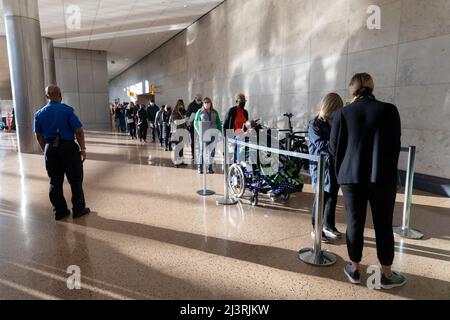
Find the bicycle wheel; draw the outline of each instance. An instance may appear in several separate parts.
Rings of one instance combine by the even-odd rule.
[[[305,154],[309,154],[309,149],[307,144],[305,140],[302,138],[298,139],[298,138],[293,142],[293,147],[291,151]],[[309,160],[296,158],[295,160],[299,168],[308,171],[309,169]]]

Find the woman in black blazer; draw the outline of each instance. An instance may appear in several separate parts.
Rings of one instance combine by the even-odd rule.
[[[361,262],[364,243],[364,231],[368,201],[371,206],[377,246],[377,255],[382,267],[381,287],[387,289],[402,286],[406,283],[406,279],[398,273],[392,272],[391,268],[394,258],[394,239],[392,227],[394,209],[396,198],[396,183],[398,162],[401,145],[401,126],[400,117],[396,106],[378,101],[373,95],[374,85],[372,77],[366,73],[354,75],[349,87],[351,93],[354,99],[352,104],[336,112],[333,122],[330,140],[330,152],[335,157],[336,175],[344,195],[347,214],[347,248],[352,263],[346,266],[344,272],[352,283],[360,283],[359,263]]]

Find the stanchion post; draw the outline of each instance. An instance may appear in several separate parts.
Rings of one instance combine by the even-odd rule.
[[[238,204],[236,200],[230,197],[228,175],[229,177],[229,166],[228,162],[229,158],[228,153],[228,141],[226,136],[225,133],[223,137],[224,143],[224,163],[223,167],[224,175],[224,197],[218,199],[216,202],[217,205],[233,205]]]
[[[201,122],[200,125],[201,140],[200,142],[202,147],[201,158],[203,169],[203,189],[198,191],[197,194],[203,196],[210,196],[215,194],[215,192],[207,189],[207,164],[206,166],[207,158],[207,154],[206,150],[207,148],[205,138],[206,127],[205,126],[205,122]]]
[[[415,165],[415,161],[416,147],[410,145],[408,155],[408,165],[406,177],[405,191],[403,213],[403,223],[401,227],[393,227],[394,234],[401,237],[416,240],[421,240],[425,235],[421,232],[410,228],[410,222],[412,201],[413,187],[414,183]]]
[[[321,154],[318,163],[318,184],[316,192],[316,196],[315,227],[314,248],[307,248],[300,250],[299,255],[300,260],[308,264],[318,266],[331,266],[335,264],[337,260],[336,255],[330,252],[322,250],[321,246],[323,225],[324,192],[324,184],[325,172],[326,158],[325,154]]]
[[[324,186],[325,166],[324,159],[321,155],[319,162],[318,169],[318,184],[316,192],[317,196],[316,195],[315,215],[315,233],[314,246],[314,250],[316,254],[316,259],[322,248],[321,249],[322,239],[323,221],[324,199]]]

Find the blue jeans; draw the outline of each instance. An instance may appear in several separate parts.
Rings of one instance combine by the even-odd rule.
[[[211,150],[208,155],[208,160],[207,164],[210,166],[212,166],[214,161],[215,153],[215,148]],[[198,165],[203,165],[204,150],[203,149],[204,144],[202,142],[200,145],[200,164]],[[213,143],[215,142],[215,137],[212,137],[211,141],[207,143],[206,142],[206,147],[208,147]]]

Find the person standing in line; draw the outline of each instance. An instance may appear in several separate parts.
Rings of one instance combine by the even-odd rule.
[[[158,129],[155,125],[156,116],[160,108],[156,105],[154,100],[153,98],[150,102],[150,104],[147,110],[148,114],[148,121],[150,122],[152,134],[152,142],[153,144],[156,140],[156,136],[160,134],[158,134]]]
[[[83,183],[83,164],[86,159],[86,147],[84,133],[81,122],[75,114],[74,109],[62,103],[62,97],[60,88],[55,85],[49,85],[46,89],[46,97],[49,103],[36,112],[34,119],[34,129],[36,137],[41,149],[45,155],[45,163],[50,182],[49,195],[56,221],[62,220],[69,216],[70,212],[63,194],[63,189],[64,177],[66,176],[71,187],[72,195],[72,207],[73,218],[79,218],[90,213],[90,209],[86,207],[85,198],[82,185]],[[75,136],[78,143],[75,143]]]
[[[135,106],[133,102],[131,102],[128,106],[125,112],[125,116],[128,127],[130,137],[132,140],[137,139],[136,132],[136,115]]]
[[[225,136],[227,135],[227,130],[234,130],[234,138],[238,139],[242,136],[245,123],[249,120],[249,116],[248,112],[245,108],[247,103],[246,96],[241,93],[236,95],[235,100],[235,106],[230,109],[227,114],[225,118],[223,131]],[[238,156],[238,149],[237,145],[234,151],[234,161],[235,163],[239,161]],[[226,138],[231,138],[230,136]]]
[[[407,279],[398,272],[393,272],[392,268],[395,252],[394,248],[393,217],[396,199],[398,162],[401,146],[401,122],[398,110],[395,105],[378,101],[373,94],[374,84],[372,77],[367,72],[354,75],[349,85],[350,93],[354,98],[352,104],[336,112],[333,118],[330,140],[330,152],[335,158],[335,166],[338,182],[341,186],[344,196],[347,215],[347,248],[351,263],[345,266],[344,271],[350,282],[356,284],[360,284],[360,266],[364,244],[364,233],[368,203],[370,203],[376,238],[377,255],[382,267],[381,288],[389,289],[405,285]]]
[[[123,113],[122,106],[119,104],[117,104],[114,109],[114,112],[115,126],[118,133],[122,132],[122,123]]]
[[[200,128],[200,122],[206,123],[206,129],[204,128],[205,131],[209,129],[216,129],[222,132],[222,124],[219,113],[214,109],[213,104],[211,98],[205,97],[203,101],[203,106],[197,113],[195,118],[194,125],[196,131],[199,136],[201,135]],[[215,154],[215,149],[212,149],[208,155],[208,174],[214,174],[213,166]],[[198,169],[199,174],[203,174],[203,161],[205,161],[203,153],[203,148],[204,144],[202,142],[200,145],[200,163]],[[206,143],[206,147],[215,142],[214,136],[210,142]]]
[[[309,153],[315,156],[319,156],[324,152],[327,156],[327,162],[325,174],[324,197],[324,209],[323,213],[324,219],[324,226],[322,236],[322,242],[329,243],[329,238],[333,240],[339,239],[343,236],[336,227],[335,217],[339,188],[334,170],[333,159],[329,150],[331,126],[334,113],[343,107],[343,100],[337,93],[330,93],[323,98],[320,105],[320,110],[317,116],[309,122],[308,131],[308,141]],[[316,192],[318,183],[318,163],[310,161],[310,172],[313,188]],[[317,192],[312,207],[312,220],[313,230],[315,225],[315,219]],[[311,236],[315,236],[314,230]]]
[[[165,106],[163,106],[165,105],[161,106],[155,118],[155,126],[158,130],[158,134],[159,140],[161,147],[163,147],[163,124],[162,117],[164,112]]]
[[[138,119],[138,126],[139,134],[138,132],[140,142],[142,142],[146,143],[147,141],[148,121],[148,113],[144,104],[142,104],[139,110],[137,115]]]
[[[162,130],[164,142],[164,145],[165,151],[172,151],[172,148],[170,140],[171,138],[170,123],[170,119],[172,112],[172,108],[168,103],[165,107],[164,111],[161,116],[162,122]]]
[[[186,116],[186,112],[184,108],[184,104],[183,100],[178,100],[176,105],[170,117],[171,136],[178,130],[186,130],[187,128],[186,124],[187,120]],[[185,165],[185,164],[183,160],[184,153],[182,149],[179,155],[180,157],[180,161],[175,163],[176,168],[177,167]],[[177,145],[181,143],[185,143],[183,141],[183,137],[180,137],[180,138],[178,142],[172,142]]]
[[[195,142],[196,138],[195,133],[195,127],[194,125],[195,117],[197,113],[202,107],[203,103],[202,98],[202,94],[198,93],[197,92],[194,99],[189,105],[186,114],[187,119],[188,117],[188,124],[187,122],[188,131],[190,132],[191,142],[191,151],[192,155],[191,155],[193,163],[195,160],[195,153],[196,149]]]

